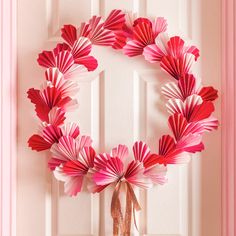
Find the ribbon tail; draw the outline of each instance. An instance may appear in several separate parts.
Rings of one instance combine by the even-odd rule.
[[[131,228],[132,212],[132,201],[129,189],[128,188],[127,186],[126,197],[126,210],[125,214],[124,231],[124,235],[126,236],[130,236]]]
[[[119,234],[119,230],[120,228],[122,233],[123,231],[123,218],[121,210],[121,205],[119,197],[121,183],[119,181],[116,186],[112,196],[111,207],[111,213],[113,220],[113,234],[114,236],[118,236]]]
[[[141,209],[141,207],[138,201],[133,189],[131,185],[127,182],[127,191],[128,191],[131,198],[132,203],[131,205],[133,214],[134,222],[135,227],[138,232],[139,232],[137,225],[135,213],[135,211],[140,211]],[[132,213],[131,214],[132,216]]]

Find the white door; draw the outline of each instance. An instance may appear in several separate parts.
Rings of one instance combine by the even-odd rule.
[[[38,87],[42,81],[44,72],[37,64],[36,60],[39,52],[46,49],[50,49],[60,40],[59,33],[60,27],[64,24],[73,24],[78,25],[83,21],[87,21],[92,15],[97,14],[105,16],[114,8],[137,12],[139,16],[164,16],[168,21],[168,33],[173,34],[179,34],[192,41],[200,48],[201,56],[195,70],[207,86],[209,83],[220,90],[220,57],[219,52],[220,40],[220,0],[125,0],[18,0],[18,126],[19,130],[18,145],[18,181],[17,204],[17,236],[39,236],[112,235],[110,211],[110,194],[106,192],[100,195],[92,195],[86,192],[81,193],[75,198],[69,198],[63,194],[63,186],[52,177],[47,168],[47,153],[36,153],[27,148],[27,139],[37,130],[38,122],[32,105],[27,98],[26,91],[31,87]],[[80,81],[80,91],[78,97],[80,105],[79,109],[71,115],[70,119],[79,123],[82,133],[91,135],[98,151],[108,151],[119,143],[128,144],[130,149],[133,141],[141,139],[147,141],[151,148],[155,149],[159,137],[167,132],[167,113],[160,95],[160,87],[166,80],[168,76],[160,70],[159,66],[149,64],[142,58],[128,58],[120,52],[111,49],[95,46],[92,53],[99,60],[99,68],[86,80]],[[169,167],[167,184],[147,191],[141,191],[138,196],[143,210],[138,219],[139,235],[178,236],[220,236],[220,159],[221,147],[220,142],[221,134],[220,130],[203,137],[207,149],[200,155],[194,156],[192,162],[186,166],[173,166]],[[217,116],[220,116],[219,99],[217,105]]]

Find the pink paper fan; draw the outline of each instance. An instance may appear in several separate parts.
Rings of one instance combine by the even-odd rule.
[[[77,64],[83,65],[89,70],[87,71],[92,71],[96,69],[98,64],[96,59],[92,56],[88,56],[91,51],[91,47],[92,47],[91,43],[88,38],[82,37],[81,36],[78,40],[77,39],[73,45],[72,50],[72,52],[71,50],[74,60],[74,62]]]
[[[112,157],[116,157],[120,158],[123,162],[128,156],[128,149],[126,145],[123,145],[119,144],[118,146],[112,149],[111,154]]]
[[[167,29],[167,20],[165,18],[161,17],[157,17],[154,21],[152,25],[153,35],[154,33],[154,38],[156,38],[161,32],[165,32]]]
[[[143,51],[143,47],[144,48],[142,43],[136,40],[132,40],[134,41],[128,41],[126,45],[123,48],[123,50],[124,54],[130,57],[139,56],[137,55],[142,55]]]
[[[55,126],[61,126],[64,122],[66,118],[65,116],[65,112],[64,110],[60,108],[55,107],[53,108],[52,108],[48,114],[49,125],[50,124],[51,124]]]
[[[69,136],[63,136],[58,140],[60,141],[51,148],[52,157],[58,159],[66,161],[72,160],[76,160],[78,157],[80,149],[80,146],[78,142],[73,138]]]
[[[73,177],[66,175],[63,171],[62,167],[56,167],[56,168],[53,173],[56,179],[64,182],[64,190],[67,195],[71,196],[75,196],[81,191],[83,183],[84,176],[77,176]]]
[[[153,44],[146,46],[143,51],[143,54],[146,60],[152,63],[158,62],[161,61],[161,60],[164,55],[163,53],[156,44]]]
[[[63,126],[61,130],[62,130],[63,137],[64,136],[69,136],[75,139],[79,136],[80,132],[79,126],[75,123],[68,123],[64,126]]]
[[[89,55],[90,51],[91,53],[91,47],[92,49],[91,43],[88,39],[84,37],[80,37],[79,39],[74,42],[72,49],[72,51],[71,51],[73,55],[74,59],[83,57]]]
[[[202,103],[202,100],[200,96],[194,94],[186,98],[184,102],[182,100],[178,99],[170,99],[167,103],[166,105],[168,110],[171,114],[180,113],[189,121],[191,116],[192,116],[193,111],[197,108],[196,107]]]
[[[144,142],[140,141],[139,142],[135,142],[133,146],[133,152],[135,160],[142,162],[146,162],[145,161],[148,157],[150,153],[150,150],[148,146]]]
[[[151,180],[144,175],[145,168],[144,167],[141,162],[134,160],[130,162],[124,175],[124,178],[130,183],[141,188],[146,189],[150,188],[152,185],[152,184]]]
[[[78,160],[82,163],[88,168],[93,168],[94,166],[94,161],[96,154],[95,150],[90,146],[86,145],[84,145],[84,149],[83,147],[80,151]],[[91,143],[88,144],[91,145]]]
[[[45,73],[45,76],[47,80],[51,82],[52,86],[57,88],[57,90],[59,90],[61,94],[61,96],[72,96],[77,94],[79,90],[78,84],[74,82],[67,80],[65,80],[63,74],[56,68],[48,68]]]
[[[99,185],[105,185],[113,183],[117,181],[122,177],[123,173],[123,164],[120,158],[114,157],[112,157],[108,159],[106,163],[106,169],[101,169],[97,172],[94,174],[93,178],[96,184]]]
[[[109,154],[105,153],[101,154],[99,154],[95,156],[94,165],[96,170],[105,169],[106,169],[106,167],[108,159],[112,158],[111,157]]]
[[[151,179],[151,181],[155,184],[160,184],[162,185],[166,183],[167,181],[166,173],[167,171],[167,167],[165,165],[159,164],[157,164],[149,168],[145,169],[144,175]]]
[[[202,142],[202,136],[199,134],[189,134],[185,136],[184,136],[177,142],[176,147],[177,148],[179,148],[187,152],[193,153],[202,151],[203,149],[204,151],[204,146]]]
[[[167,83],[163,86],[162,86],[161,90],[162,94],[166,97],[164,98],[171,99],[179,99],[184,100],[184,98],[181,92],[177,83],[175,82],[169,82],[171,83]]]

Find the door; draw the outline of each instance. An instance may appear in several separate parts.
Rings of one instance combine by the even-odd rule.
[[[110,208],[111,194],[109,190],[100,195],[83,192],[73,199],[63,194],[63,185],[58,183],[47,170],[47,159],[48,153],[37,153],[30,150],[27,146],[27,140],[38,127],[38,121],[35,115],[33,106],[27,99],[26,91],[31,87],[38,87],[43,80],[44,72],[37,64],[37,55],[44,49],[52,49],[55,44],[61,40],[59,36],[60,27],[64,24],[73,24],[78,25],[83,21],[87,21],[92,15],[98,14],[106,17],[111,10],[116,8],[136,12],[141,16],[153,17],[162,16],[168,20],[168,31],[171,35],[178,34],[191,41],[200,48],[201,55],[200,60],[195,66],[196,73],[203,79],[203,83],[212,85],[220,90],[220,57],[219,53],[220,41],[220,0],[204,0],[200,1],[192,0],[122,0],[118,1],[104,0],[18,0],[18,130],[17,223],[17,236],[37,236],[112,235]],[[161,97],[160,88],[168,79],[167,75],[160,70],[159,66],[149,64],[142,58],[128,58],[119,51],[115,51],[110,48],[94,46],[92,53],[99,61],[99,68],[87,78],[79,81],[80,91],[78,97],[80,108],[69,117],[71,121],[79,122],[81,133],[91,135],[94,141],[95,148],[99,151],[108,151],[119,143],[127,144],[131,151],[132,143],[137,140],[145,140],[154,151],[157,147],[157,141],[161,135],[167,133],[167,119],[168,115]],[[134,235],[179,236],[219,236],[221,227],[220,218],[220,173],[221,133],[220,129],[203,137],[207,148],[202,154],[194,155],[190,164],[181,166],[169,166],[168,171],[168,184],[145,191],[141,191],[137,193],[143,211],[138,216],[138,227],[140,232]],[[220,117],[219,99],[216,108],[216,117]]]

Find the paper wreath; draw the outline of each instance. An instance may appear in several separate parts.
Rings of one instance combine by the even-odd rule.
[[[51,51],[43,51],[38,58],[38,64],[46,69],[45,76],[46,80],[42,85],[41,89],[28,89],[28,97],[35,106],[35,111],[41,123],[39,133],[31,136],[28,141],[29,147],[37,151],[50,150],[51,157],[48,163],[50,169],[58,180],[65,182],[65,192],[72,196],[80,192],[85,178],[88,190],[94,193],[101,191],[111,184],[115,185],[111,205],[111,212],[114,222],[113,234],[118,235],[119,231],[126,235],[130,235],[130,225],[132,214],[132,209],[139,210],[139,205],[133,190],[133,185],[142,188],[149,188],[155,184],[164,184],[166,180],[167,165],[185,163],[189,161],[192,153],[201,152],[204,148],[202,137],[204,132],[216,129],[218,125],[218,120],[212,116],[214,109],[213,101],[218,97],[217,90],[212,87],[202,87],[198,78],[191,73],[192,64],[199,58],[199,50],[194,46],[187,45],[179,36],[169,37],[166,32],[167,28],[167,21],[161,17],[151,20],[147,18],[134,18],[132,14],[126,14],[119,10],[113,10],[105,20],[98,16],[93,16],[88,23],[81,23],[78,29],[72,25],[64,25],[61,31],[61,35],[65,42],[59,44]],[[131,57],[143,55],[145,59],[151,63],[160,64],[161,68],[174,78],[173,82],[165,84],[162,88],[162,92],[167,101],[166,106],[169,113],[168,124],[173,135],[163,135],[159,140],[159,149],[152,151],[144,141],[136,141],[133,146],[133,158],[129,160],[128,147],[121,144],[111,150],[111,153],[96,153],[92,146],[92,140],[89,136],[81,135],[78,124],[72,123],[65,124],[66,112],[76,109],[77,102],[74,97],[78,91],[78,85],[75,79],[79,77],[84,73],[95,70],[98,64],[96,59],[90,54],[93,45],[110,46],[116,50],[122,49],[125,55]],[[126,199],[126,212],[124,221],[120,208],[119,192],[122,182],[126,185],[127,192]]]

